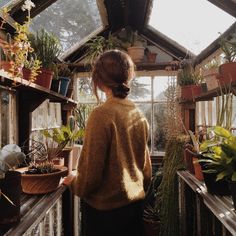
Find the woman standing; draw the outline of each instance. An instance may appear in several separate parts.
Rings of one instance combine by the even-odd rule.
[[[98,88],[106,94],[106,101],[101,105],[94,109],[89,118],[86,127],[83,147],[77,169],[77,173],[72,182],[72,188],[73,192],[84,200],[85,204],[84,208],[85,214],[86,227],[84,230],[86,236],[127,236],[135,236],[142,235],[142,209],[145,192],[149,185],[151,177],[151,165],[149,153],[147,145],[148,133],[148,123],[144,116],[137,108],[134,103],[127,98],[130,90],[129,83],[134,75],[134,65],[131,59],[126,53],[116,50],[112,50],[106,52],[100,56],[95,65],[92,76],[95,94],[98,99]]]

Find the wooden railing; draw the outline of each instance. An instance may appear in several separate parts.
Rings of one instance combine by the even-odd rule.
[[[178,174],[179,191],[179,200],[181,236],[185,236],[197,235],[201,236],[224,235],[236,235],[236,213],[234,209],[232,200],[231,196],[219,196],[208,193],[204,183],[198,180],[191,174],[187,171],[180,171],[176,174]]]
[[[81,227],[80,221],[81,217],[80,210],[80,199],[77,197],[72,195],[68,188],[63,186],[54,192],[48,194],[40,195],[32,195],[22,194],[21,205],[21,217],[20,222],[15,224],[8,228],[0,226],[0,236],[29,236],[27,235],[60,236],[64,235],[73,236],[79,236]]]

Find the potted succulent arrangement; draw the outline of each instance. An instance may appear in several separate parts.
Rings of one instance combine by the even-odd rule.
[[[31,144],[29,154],[30,161],[27,167],[17,169],[17,171],[21,172],[21,178],[22,192],[30,194],[43,194],[51,192],[57,189],[60,185],[61,176],[62,177],[66,176],[68,172],[67,167],[59,165],[55,165],[53,162],[54,159],[57,158],[58,153],[63,149],[63,145],[56,145],[49,141],[48,140],[44,141],[30,140]]]
[[[190,63],[188,63],[184,65],[184,68],[179,70],[177,77],[177,82],[178,84],[181,88],[181,98],[184,100],[195,100],[193,99],[201,94],[201,87],[199,84],[202,79],[201,74],[195,71]]]
[[[235,81],[236,81],[236,33],[235,33],[231,36],[233,37],[229,40],[224,38],[222,38],[220,43],[222,51],[223,51],[224,55],[225,63],[219,66],[220,81],[221,85],[222,86],[226,86],[230,84]]]
[[[21,186],[21,174],[14,168],[25,161],[25,154],[21,152],[21,148],[14,144],[10,144],[3,147],[0,152],[0,210],[1,208],[0,215],[0,225],[5,224],[10,224],[19,221],[20,217],[20,198],[22,189]]]
[[[29,34],[29,40],[31,45],[38,60],[40,60],[42,63],[41,73],[37,76],[37,78],[35,82],[36,83],[48,89],[50,89],[53,76],[53,70],[55,66],[55,61],[59,55],[60,51],[61,51],[61,47],[60,43],[58,39],[53,33],[49,33],[43,29],[42,29],[33,34]]]

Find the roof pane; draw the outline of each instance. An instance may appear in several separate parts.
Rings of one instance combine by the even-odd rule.
[[[99,11],[95,0],[72,0],[68,1],[62,0],[58,0],[43,11],[32,20],[32,29],[37,30],[43,27],[48,31],[53,33],[58,36],[61,42],[63,49],[63,53],[75,44],[80,42],[83,38],[87,36],[97,29],[102,26]]]
[[[4,6],[8,3],[9,3],[9,0],[1,0],[0,3],[0,8]]]
[[[235,22],[235,18],[230,15],[206,0],[180,0],[176,1],[170,0],[154,0],[153,7],[150,17],[149,25],[153,27],[170,38],[174,40],[192,52],[198,54],[217,38],[219,37],[219,33],[223,33]]]

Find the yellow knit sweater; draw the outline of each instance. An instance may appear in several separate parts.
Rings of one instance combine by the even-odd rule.
[[[148,125],[147,121],[143,115],[129,99],[110,98],[103,104],[94,109],[89,118],[86,126],[84,142],[80,158],[77,169],[77,174],[72,183],[72,189],[74,193],[82,198],[93,207],[100,210],[108,210],[124,206],[132,202],[143,199],[151,178],[151,165],[149,153],[147,145],[148,133]]]

